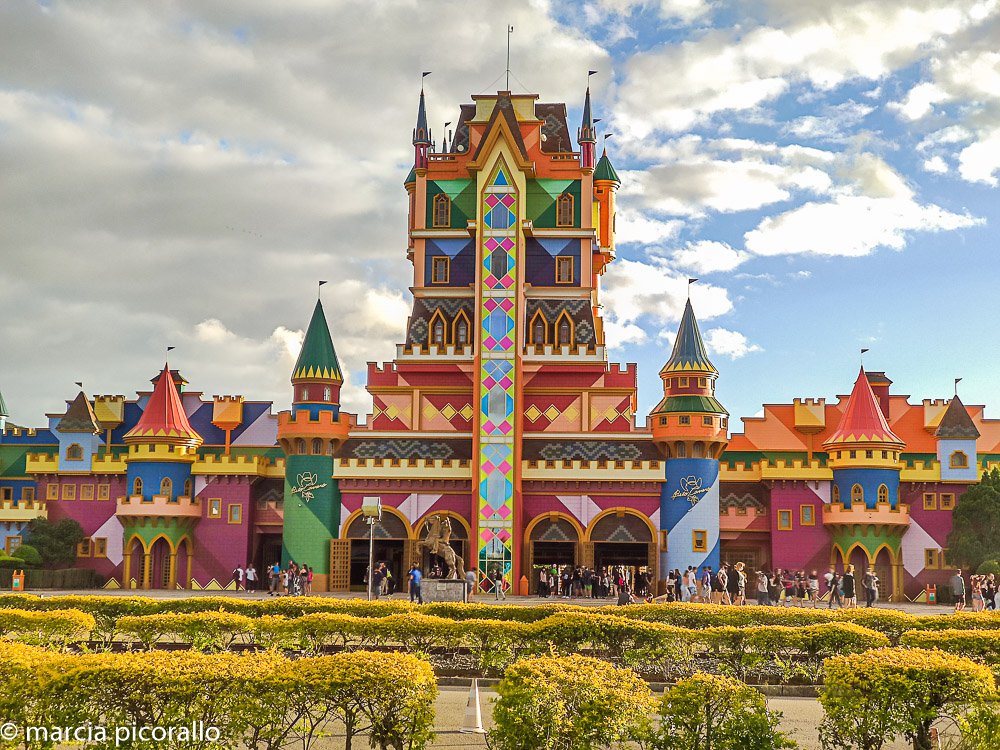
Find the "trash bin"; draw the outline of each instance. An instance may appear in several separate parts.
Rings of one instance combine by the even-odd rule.
[[[22,570],[14,570],[12,576],[12,591],[17,592],[24,591],[24,580],[25,576],[23,568]]]
[[[936,604],[936,585],[932,584],[927,584],[925,588],[926,592],[926,602],[929,604]]]

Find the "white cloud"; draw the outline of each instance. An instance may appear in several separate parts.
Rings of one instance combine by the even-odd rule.
[[[706,240],[687,243],[685,247],[672,252],[670,256],[674,263],[682,269],[687,270],[700,274],[732,270],[744,262],[750,257],[749,253],[732,248],[728,243]]]
[[[932,82],[922,82],[911,89],[901,102],[889,104],[891,108],[898,110],[905,119],[913,121],[920,119],[931,113],[934,105],[947,99],[948,94]]]
[[[922,166],[924,170],[933,173],[944,174],[949,171],[949,167],[945,160],[940,155],[936,155],[928,159],[924,160]]]
[[[710,352],[736,359],[743,357],[747,354],[762,351],[761,347],[748,341],[745,335],[739,332],[719,327],[708,330],[705,336],[705,342]]]
[[[684,222],[677,220],[662,220],[634,209],[622,208],[617,211],[616,234],[616,241],[620,243],[628,243],[633,242],[645,244],[650,244],[664,241],[675,237],[682,227]]]
[[[994,186],[999,183],[994,173],[1000,170],[1000,126],[996,130],[984,135],[976,142],[964,148],[959,155],[959,172],[964,179],[975,182],[979,182]]]

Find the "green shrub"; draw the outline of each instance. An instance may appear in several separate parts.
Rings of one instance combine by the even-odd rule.
[[[615,667],[603,661],[578,655],[561,657],[541,657],[523,660],[510,667],[496,689],[499,697],[493,709],[494,728],[487,734],[491,750],[585,750],[609,746],[639,738],[645,730],[649,712],[656,706],[648,686],[630,670]]]
[[[34,566],[38,566],[42,564],[42,559],[40,554],[36,548],[25,544],[17,547],[11,555],[13,557],[21,560],[27,565]]]
[[[519,659],[547,650],[547,645],[538,637],[536,628],[531,624],[519,622],[490,620],[462,620],[456,623],[456,633],[462,646],[468,649],[475,662],[476,668],[486,675],[490,676],[503,673],[509,666]]]
[[[137,617],[127,616],[119,618],[116,624],[116,632],[120,635],[132,638],[148,650],[161,641],[187,644],[196,650],[209,652],[227,649],[236,643],[249,643],[254,629],[254,620],[239,614],[220,612],[171,613],[150,615]]]
[[[931,726],[939,717],[946,716],[959,720],[967,708],[995,697],[994,679],[989,669],[970,660],[935,650],[887,648],[828,659],[825,665],[826,687],[819,699],[826,713],[819,730],[821,741],[827,749],[880,750],[887,741],[902,736],[913,742],[914,750],[931,750]]]
[[[987,575],[991,574],[996,575],[1000,575],[1000,561],[993,559],[995,560],[987,560],[980,564],[976,572],[979,575]]]
[[[793,748],[798,745],[777,729],[781,714],[767,710],[763,694],[739,681],[730,678],[700,673],[682,680],[665,692],[659,706],[659,723],[647,730],[643,746],[652,750],[777,750],[781,748]]]

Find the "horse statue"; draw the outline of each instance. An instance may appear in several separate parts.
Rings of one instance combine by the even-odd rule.
[[[465,579],[464,561],[449,544],[452,532],[451,522],[449,517],[438,514],[432,514],[426,524],[426,537],[418,543],[418,548],[426,548],[431,554],[439,556],[443,559],[448,570],[445,578],[454,579]]]

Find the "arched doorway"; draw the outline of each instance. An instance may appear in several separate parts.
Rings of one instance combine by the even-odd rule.
[[[896,588],[895,590],[894,561],[893,556],[887,546],[882,546],[876,553],[874,564],[876,574],[878,578],[878,599],[884,601],[895,600]]]
[[[152,544],[149,551],[149,563],[150,571],[147,580],[148,588],[155,589],[166,589],[170,587],[171,573],[171,545],[165,537],[158,537]]]
[[[381,519],[373,527],[374,547],[373,559],[376,565],[381,562],[385,563],[391,575],[393,590],[402,590],[409,561],[405,559],[406,546],[411,536],[408,524],[399,516],[384,507]],[[350,540],[350,590],[365,590],[366,586],[365,580],[369,561],[369,526],[362,514],[358,513],[348,523],[344,537]]]
[[[146,560],[144,545],[138,536],[134,536],[126,543],[123,579],[123,587],[127,589],[132,588],[144,588]]]
[[[577,526],[561,514],[552,513],[545,517],[539,518],[528,527],[525,556],[531,594],[537,594],[539,576],[538,571],[545,568],[582,565],[579,555],[580,534]]]
[[[469,556],[469,531],[464,520],[454,513],[431,512],[424,516],[415,531],[415,540],[423,540],[426,535],[426,523],[431,516],[438,515],[449,518],[451,523],[451,536],[449,544],[456,554],[461,557],[464,562],[466,571],[475,563],[470,563]],[[423,573],[427,577],[432,577],[431,572],[437,566],[443,573],[446,569],[444,559],[437,555],[433,555],[425,548],[421,546],[419,564]],[[406,560],[407,569],[414,560]]]
[[[656,552],[653,533],[647,519],[627,510],[619,509],[607,512],[593,521],[588,534],[589,541],[593,544],[594,569],[599,572],[603,569],[621,568],[635,580],[639,573],[649,573],[652,581],[656,581]]]

